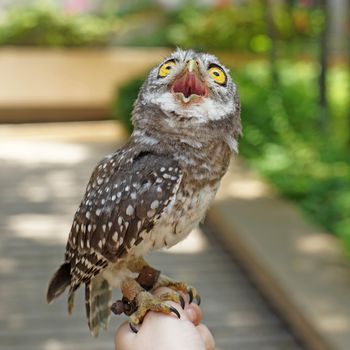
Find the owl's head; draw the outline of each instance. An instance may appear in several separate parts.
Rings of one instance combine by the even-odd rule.
[[[210,124],[212,128],[213,123],[229,125],[235,139],[241,132],[239,99],[236,87],[231,78],[228,69],[223,66],[215,56],[204,53],[198,53],[191,50],[186,51],[178,49],[151,71],[142,88],[136,101],[133,116],[134,127],[145,126],[156,123],[164,128],[172,129],[197,128],[201,125]]]

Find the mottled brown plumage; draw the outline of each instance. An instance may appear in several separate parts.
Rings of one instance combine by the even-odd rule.
[[[141,295],[136,301],[139,310],[130,316],[134,324],[141,322],[145,312],[163,301],[155,301],[134,281],[135,273],[139,272],[146,266],[142,256],[151,250],[172,246],[184,238],[202,219],[218,188],[220,180],[227,170],[231,153],[237,150],[237,139],[241,133],[239,101],[235,86],[225,69],[214,56],[179,50],[153,70],[141,90],[133,111],[134,132],[126,145],[101,161],[95,169],[87,186],[85,195],[75,215],[66,248],[65,262],[56,273],[50,283],[47,297],[49,301],[60,295],[66,287],[70,288],[68,302],[70,312],[72,310],[75,290],[84,282],[86,289],[86,307],[89,326],[93,334],[97,334],[100,326],[106,326],[110,312],[109,307],[112,286],[121,287],[124,294]],[[172,311],[163,304],[161,308],[154,308],[167,312]],[[169,279],[160,279],[165,283],[170,284]]]

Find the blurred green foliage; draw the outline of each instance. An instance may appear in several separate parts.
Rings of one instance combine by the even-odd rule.
[[[273,184],[281,195],[297,203],[311,220],[341,237],[350,255],[350,156],[346,143],[340,141],[344,136],[344,128],[338,120],[346,120],[346,98],[340,98],[335,92],[331,92],[331,134],[325,135],[318,126],[317,82],[317,65],[305,63],[295,64],[280,62],[280,86],[272,89],[267,62],[249,64],[232,71],[233,80],[237,83],[241,97],[244,135],[240,142],[240,153],[251,167],[262,175]],[[143,79],[138,79],[129,82],[119,90],[117,101],[114,105],[114,117],[121,118],[127,129],[131,132],[130,116],[132,105],[142,83]],[[345,81],[347,72],[344,68],[333,68],[330,72],[330,85],[338,90],[346,89]],[[338,85],[342,80],[345,85]]]
[[[237,72],[233,71],[233,78],[237,83],[242,99],[242,118],[244,126],[244,136],[240,143],[241,155],[247,160],[248,164],[271,182],[282,195],[297,203],[311,220],[341,237],[350,253],[350,227],[349,223],[350,201],[350,154],[345,140],[343,123],[346,123],[347,100],[344,94],[342,99],[334,98],[335,92],[331,92],[329,120],[331,132],[325,133],[318,124],[317,83],[317,73],[316,65],[308,64],[285,64],[280,65],[280,85],[275,88],[271,87],[268,67],[264,64],[252,64]],[[329,71],[330,86],[339,91],[346,88],[345,80],[347,73],[345,68],[335,67]],[[344,81],[343,85],[334,85],[334,81]]]
[[[23,6],[10,8],[6,13],[4,17],[0,19],[0,45],[17,45],[52,46],[57,47],[62,46],[66,47],[81,46],[97,46],[106,45],[112,35],[116,33],[119,29],[119,21],[115,18],[105,17],[101,17],[94,15],[81,14],[77,15],[68,14],[57,8],[48,4],[36,3],[35,5],[24,7]]]
[[[37,1],[30,5],[10,6],[0,19],[0,45],[69,46],[94,46],[117,45],[146,46],[180,46],[184,48],[189,48],[205,50],[231,50],[243,52],[262,53],[268,52],[271,46],[271,41],[268,35],[266,7],[261,0],[248,0],[242,4],[238,4],[222,7],[211,7],[187,5],[171,11],[163,11],[156,2],[148,0],[126,2],[122,4],[111,3],[98,15],[82,13],[70,14],[49,2]],[[274,13],[274,22],[280,49],[287,53],[302,51],[306,53],[315,50],[315,43],[313,39],[321,31],[324,19],[322,14],[318,8],[292,5],[282,2],[273,5]]]
[[[146,77],[139,77],[141,78],[134,79],[128,82],[124,85],[119,88],[117,92],[116,98],[114,100],[112,104],[112,115],[115,119],[120,120],[127,131],[131,134],[133,127],[131,121],[131,115],[133,108],[133,104],[137,97],[141,86],[145,78]]]
[[[250,0],[242,5],[238,5],[212,8],[187,6],[174,15],[168,30],[168,38],[170,43],[175,46],[205,50],[231,50],[258,53],[264,53],[269,51],[271,44],[268,34],[266,6],[261,0]],[[280,48],[289,52],[293,50],[298,51],[302,44],[304,52],[309,52],[313,45],[312,39],[321,31],[323,23],[323,16],[319,9],[295,5],[291,6],[283,2],[274,4],[274,25]]]

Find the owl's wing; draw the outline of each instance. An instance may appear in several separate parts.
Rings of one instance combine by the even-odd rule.
[[[107,158],[100,163],[95,170],[88,184],[86,193],[76,213],[68,240],[65,260],[71,262],[71,273],[76,285],[87,281],[91,276],[96,274],[110,262],[118,260],[132,247],[136,246],[143,240],[175,196],[182,177],[182,172],[176,161],[169,157],[150,153],[141,153],[131,161],[115,169],[118,163],[118,154],[113,158]]]

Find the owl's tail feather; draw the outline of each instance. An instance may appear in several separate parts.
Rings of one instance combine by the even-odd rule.
[[[75,289],[73,289],[71,288],[69,292],[67,305],[68,307],[68,314],[71,315],[73,311],[74,305],[75,293]]]
[[[110,308],[110,303],[112,294],[111,289],[107,281],[101,276],[96,276],[98,277],[93,278],[90,282],[85,284],[85,291],[86,313],[87,318],[90,331],[93,336],[98,336],[100,327],[107,329],[108,324],[111,311]]]
[[[70,263],[67,262],[62,264],[59,268],[54,274],[49,283],[48,289],[47,292],[47,302],[49,303],[54,299],[60,296],[64,291],[70,284],[71,280],[71,276],[70,271],[71,267]]]

